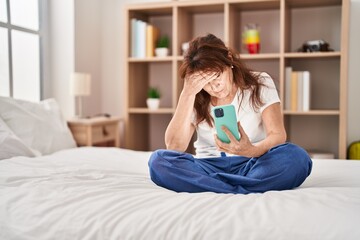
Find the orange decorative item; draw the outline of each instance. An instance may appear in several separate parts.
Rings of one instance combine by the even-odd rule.
[[[249,23],[251,24],[246,24],[243,34],[243,43],[248,52],[248,53],[253,54],[259,53],[260,51],[260,42],[259,29],[258,25],[254,23]]]

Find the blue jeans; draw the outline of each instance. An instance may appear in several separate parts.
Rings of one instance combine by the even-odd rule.
[[[179,192],[189,192],[193,193],[198,192],[237,193],[245,194],[252,193],[260,193],[272,190],[288,190],[300,186],[311,172],[312,166],[312,162],[306,151],[298,146],[290,143],[286,143],[272,148],[268,152],[257,158],[250,158],[242,156],[228,156],[204,158],[196,158],[192,155],[188,153],[166,150],[156,150],[151,156],[149,160],[149,166],[151,178],[153,182],[162,187]]]

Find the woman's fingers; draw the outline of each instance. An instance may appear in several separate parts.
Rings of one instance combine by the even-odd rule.
[[[239,121],[238,124],[238,129],[240,133],[240,137],[243,139],[247,139],[248,141],[248,136],[242,127]]]
[[[221,151],[237,155],[247,156],[251,156],[250,152],[253,147],[247,135],[241,125],[239,121],[238,123],[238,128],[241,135],[241,136],[240,140],[237,140],[234,136],[229,129],[224,126],[222,126],[222,130],[223,130],[230,140],[230,143],[225,143],[220,140],[215,133],[214,137],[217,147],[219,151]]]
[[[215,78],[217,74],[215,73],[210,73],[198,72],[193,74],[188,77],[188,80],[190,80],[191,84],[201,87],[201,89],[208,83],[214,79],[214,76]]]
[[[218,138],[217,134],[214,134],[214,138],[217,146],[217,149],[220,151],[228,152],[228,150],[229,144],[223,142]]]
[[[222,130],[223,130],[230,140],[232,142],[238,141],[228,128],[226,126],[222,126]]]
[[[191,76],[185,78],[185,80],[184,84],[185,84],[184,88],[185,88],[189,91],[195,92],[193,93],[196,94],[202,90],[203,88],[207,83],[207,79],[202,76],[198,73],[197,73],[190,75]]]
[[[246,134],[242,127],[240,123],[240,121],[237,122],[239,132],[241,137],[244,135],[246,135]]]

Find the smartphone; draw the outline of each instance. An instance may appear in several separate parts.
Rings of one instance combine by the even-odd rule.
[[[226,143],[230,143],[230,140],[226,134],[221,128],[222,126],[226,126],[234,136],[237,140],[240,140],[240,135],[238,129],[237,123],[237,119],[234,105],[229,104],[231,105],[225,105],[217,106],[212,108],[212,113],[214,120],[216,132],[218,137],[221,141]]]

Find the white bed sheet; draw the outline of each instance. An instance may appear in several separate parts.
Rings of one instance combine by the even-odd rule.
[[[300,188],[287,191],[272,191],[261,194],[250,194],[246,195],[203,193],[194,194],[186,193],[178,193],[161,188],[152,183],[149,177],[147,161],[151,153],[111,148],[98,148],[86,147],[61,151],[54,154],[37,158],[17,157],[0,162],[0,239],[8,240],[37,239],[165,239],[173,240],[180,239],[262,239],[360,239],[360,161],[314,160],[313,172]]]

